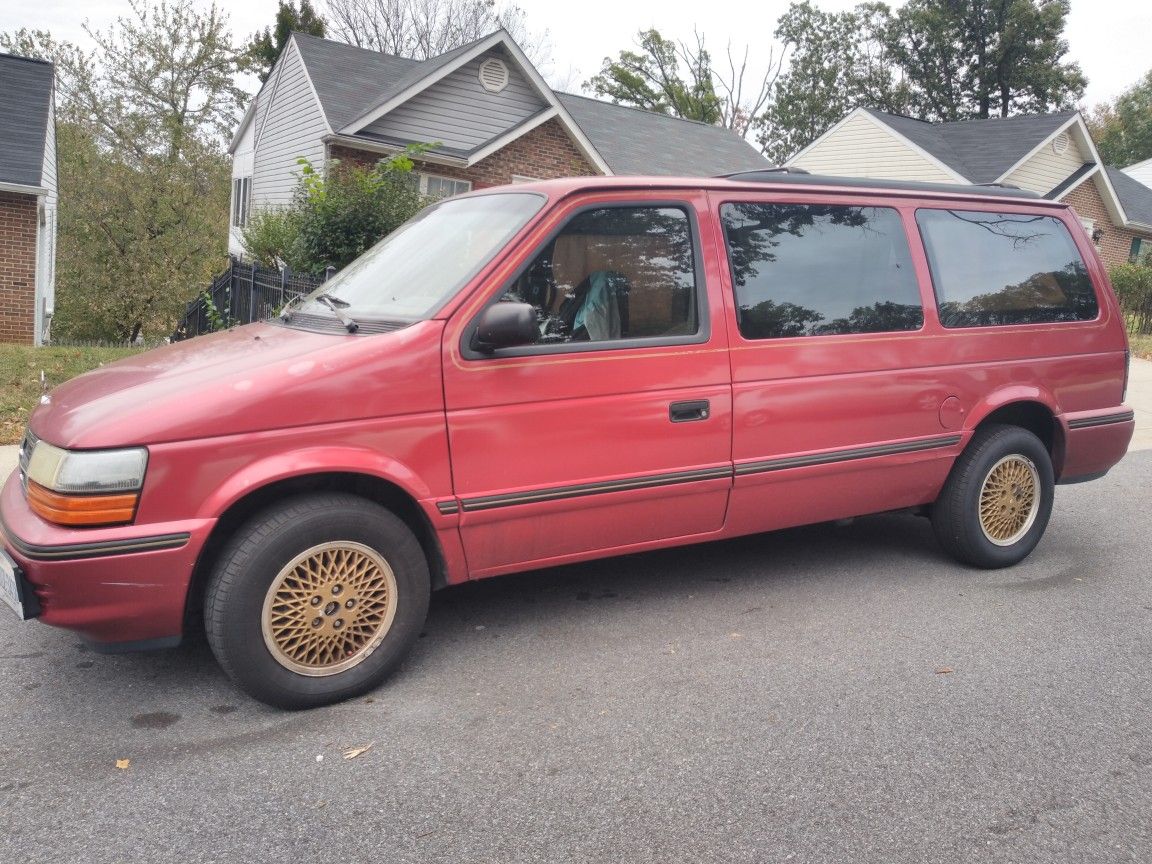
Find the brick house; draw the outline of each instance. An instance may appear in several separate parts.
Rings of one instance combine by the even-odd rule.
[[[54,112],[54,73],[51,63],[0,53],[0,341],[41,345],[47,335],[53,309],[57,193]]]
[[[301,156],[320,171],[332,158],[371,163],[412,143],[435,143],[416,166],[422,191],[431,195],[446,195],[517,181],[579,175],[710,175],[770,167],[755,149],[727,129],[552,91],[509,35],[502,30],[433,59],[417,62],[303,34],[293,34],[259,94],[249,107],[232,140],[233,176],[230,252],[243,253],[239,231],[253,208],[288,205],[297,184]]]
[[[1071,112],[946,123],[931,123],[859,107],[784,164],[819,173],[845,176],[955,183],[1012,184],[1052,199],[1072,204],[1108,267],[1125,263],[1152,251],[1152,189],[1116,168],[1103,165],[1081,113]]]

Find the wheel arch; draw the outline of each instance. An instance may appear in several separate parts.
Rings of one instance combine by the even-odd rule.
[[[973,431],[994,424],[1010,425],[1022,428],[1033,433],[1043,444],[1049,454],[1056,479],[1060,478],[1065,455],[1065,432],[1054,408],[1038,390],[1028,394],[1021,394],[990,402],[982,406],[983,411],[973,425]]]
[[[375,474],[351,470],[328,470],[272,478],[232,499],[219,515],[211,533],[200,552],[193,570],[185,602],[185,629],[198,622],[206,586],[224,548],[236,531],[264,508],[283,499],[312,493],[337,491],[353,494],[383,506],[403,521],[418,539],[427,559],[433,590],[447,585],[447,563],[435,529],[412,493],[397,483]]]

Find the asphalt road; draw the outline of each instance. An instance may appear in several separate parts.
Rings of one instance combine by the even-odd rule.
[[[1152,451],[1131,453],[1104,481],[1059,489],[1053,522],[1036,554],[1015,569],[993,572],[967,570],[943,558],[924,519],[885,516],[511,577],[437,594],[425,635],[400,673],[370,698],[309,713],[282,714],[249,701],[229,684],[202,643],[163,653],[109,657],[90,653],[70,634],[0,615],[0,862],[191,862],[336,861],[555,862],[1111,862],[1152,860],[1152,590],[1148,566]],[[341,753],[372,743],[354,760]]]

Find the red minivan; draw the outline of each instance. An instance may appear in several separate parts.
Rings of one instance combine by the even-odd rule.
[[[1069,207],[1009,189],[874,182],[760,171],[721,179],[581,178],[492,189],[436,203],[277,319],[165,347],[103,367],[55,389],[32,414],[19,464],[0,497],[0,593],[19,616],[74,630],[107,650],[175,645],[192,617],[202,614],[213,653],[241,688],[266,703],[298,709],[345,699],[379,685],[419,634],[432,588],[511,572],[897,509],[929,514],[943,549],[968,565],[999,568],[1022,560],[1038,544],[1049,518],[1055,485],[1100,477],[1123,457],[1133,432],[1133,412],[1123,405],[1128,353],[1121,313],[1090,239]]]

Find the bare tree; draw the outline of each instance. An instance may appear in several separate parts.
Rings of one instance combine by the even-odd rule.
[[[331,35],[350,44],[392,55],[424,60],[437,56],[503,28],[508,32],[537,68],[550,62],[551,47],[547,31],[536,33],[528,29],[524,10],[513,4],[497,6],[495,0],[326,0],[327,16]]]
[[[755,91],[750,90],[745,95],[745,79],[748,69],[749,46],[746,45],[738,67],[733,55],[732,46],[730,41],[727,47],[728,70],[727,75],[713,68],[712,73],[716,86],[723,95],[723,113],[721,124],[745,138],[753,122],[760,115],[770,98],[776,81],[780,76],[786,55],[783,50],[777,58],[774,46],[769,47],[766,60],[766,67]],[[697,34],[698,43],[702,38]]]
[[[780,76],[784,58],[783,53],[777,60],[775,48],[769,47],[766,58],[767,66],[754,91],[746,86],[750,48],[746,47],[738,64],[730,42],[727,48],[728,73],[716,68],[701,32],[695,31],[695,46],[665,38],[654,28],[638,33],[636,44],[640,51],[623,50],[615,58],[605,57],[600,72],[584,84],[585,88],[612,102],[728,128],[743,137],[769,100],[776,80]]]

